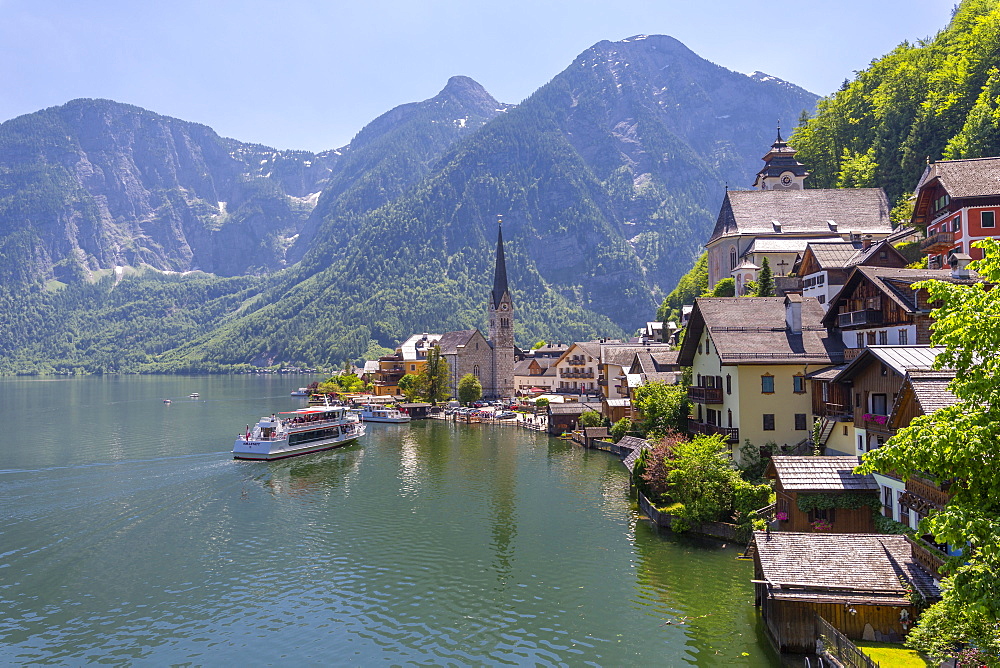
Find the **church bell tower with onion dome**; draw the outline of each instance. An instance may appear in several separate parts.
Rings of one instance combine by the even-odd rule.
[[[500,398],[508,398],[514,396],[514,333],[513,329],[514,315],[514,307],[508,287],[502,232],[502,218],[499,218],[494,283],[488,307],[489,340],[493,348],[493,369],[494,389],[484,388],[484,394],[488,393]]]

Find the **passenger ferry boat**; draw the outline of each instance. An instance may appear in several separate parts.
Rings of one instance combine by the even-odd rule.
[[[232,452],[235,459],[260,460],[272,460],[335,448],[355,441],[365,433],[365,426],[343,406],[311,406],[293,411],[261,418],[258,423],[237,438]]]
[[[365,404],[361,406],[359,414],[362,421],[369,422],[403,423],[411,421],[410,416],[396,409],[372,404]]]

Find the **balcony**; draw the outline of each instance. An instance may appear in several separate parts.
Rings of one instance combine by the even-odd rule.
[[[735,444],[740,442],[738,428],[725,428],[705,423],[699,422],[697,420],[688,418],[688,430],[693,434],[702,434],[711,435],[718,434],[724,436],[724,441],[731,444]]]
[[[869,413],[863,413],[861,417],[859,426],[865,430],[888,434],[892,433],[889,423],[889,416]]]
[[[723,403],[723,397],[722,388],[693,386],[688,387],[688,397],[693,402],[703,404],[719,404]]]
[[[920,247],[921,251],[928,254],[941,254],[950,250],[955,243],[955,232],[945,231],[947,232],[940,232],[929,237],[920,243]]]
[[[572,365],[581,366],[587,363],[581,358],[572,358],[565,360],[565,364]]]
[[[593,379],[595,374],[591,371],[562,371],[560,374],[560,378],[582,378]]]
[[[908,494],[922,502],[922,504],[916,504],[910,503],[909,505],[917,510],[926,512],[931,509],[941,510],[949,501],[949,496],[948,492],[944,491],[929,480],[914,475],[907,479],[905,483],[905,489]],[[926,504],[927,508],[921,508],[917,506]]]
[[[869,309],[838,314],[838,327],[845,328],[862,327],[882,324],[883,318],[882,310],[870,309]]]

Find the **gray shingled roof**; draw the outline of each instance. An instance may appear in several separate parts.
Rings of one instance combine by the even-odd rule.
[[[789,491],[841,492],[858,491],[878,491],[880,487],[872,475],[855,474],[852,470],[860,464],[858,456],[773,456],[771,461],[782,487]]]
[[[478,330],[477,329],[466,330],[447,332],[441,336],[438,343],[442,354],[457,354],[458,348],[467,344],[470,339]]]
[[[616,444],[620,447],[624,447],[632,449],[631,453],[624,458],[623,463],[631,474],[634,470],[635,463],[643,449],[644,450],[652,449],[651,444],[646,440],[635,437],[625,436]]]
[[[898,577],[903,576],[928,599],[939,598],[940,593],[931,576],[913,560],[911,546],[902,535],[775,532],[755,531],[754,536],[756,550],[771,596],[781,599],[837,599],[856,602],[881,602],[891,605],[908,605],[908,598]]]
[[[942,370],[934,371],[921,371],[915,370],[909,372],[907,380],[912,388],[916,399],[925,415],[939,409],[954,405],[959,399],[948,389],[948,385],[955,376],[955,372]]]
[[[891,230],[888,201],[882,189],[814,189],[783,191],[771,190],[727,191],[717,222],[709,243],[722,236],[737,234],[773,235],[780,226],[780,234],[822,236],[851,232],[888,234]]]
[[[972,197],[991,196],[1000,194],[1000,157],[957,160],[942,160],[927,166],[918,184],[918,189],[931,180],[937,178],[952,199]]]
[[[840,362],[843,358],[843,347],[838,338],[828,336],[827,330],[819,325],[824,310],[815,298],[801,298],[801,312],[802,332],[794,333],[786,328],[785,297],[735,297],[731,298],[698,298],[677,362],[684,366],[691,366],[702,333],[707,326],[714,348],[725,363],[759,363],[763,364],[804,363],[829,364]]]
[[[851,259],[857,255],[860,248],[860,243],[841,241],[836,242],[809,242],[807,251],[812,253],[817,263],[822,269],[843,268],[848,266]]]
[[[665,344],[635,345],[626,345],[602,344],[600,348],[601,352],[601,363],[606,364],[612,364],[625,367],[630,365],[637,353],[641,353],[655,351],[661,351],[670,352],[670,347]]]
[[[812,238],[800,237],[789,237],[787,238],[765,237],[758,237],[750,245],[745,254],[758,253],[789,253],[793,252],[800,253],[804,252],[807,246],[815,242],[826,243],[831,243],[840,241],[840,237],[835,236],[827,238],[813,240]]]

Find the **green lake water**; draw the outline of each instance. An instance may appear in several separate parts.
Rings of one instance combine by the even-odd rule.
[[[356,446],[273,462],[234,461],[229,453],[236,436],[262,415],[303,405],[288,392],[313,379],[305,377],[210,376],[0,380],[3,461],[0,465],[0,664],[81,664],[95,662],[140,665],[446,665],[775,666],[755,618],[750,562],[736,560],[739,547],[659,533],[637,515],[624,467],[615,457],[517,428],[424,421],[403,425],[369,424],[367,434]]]

